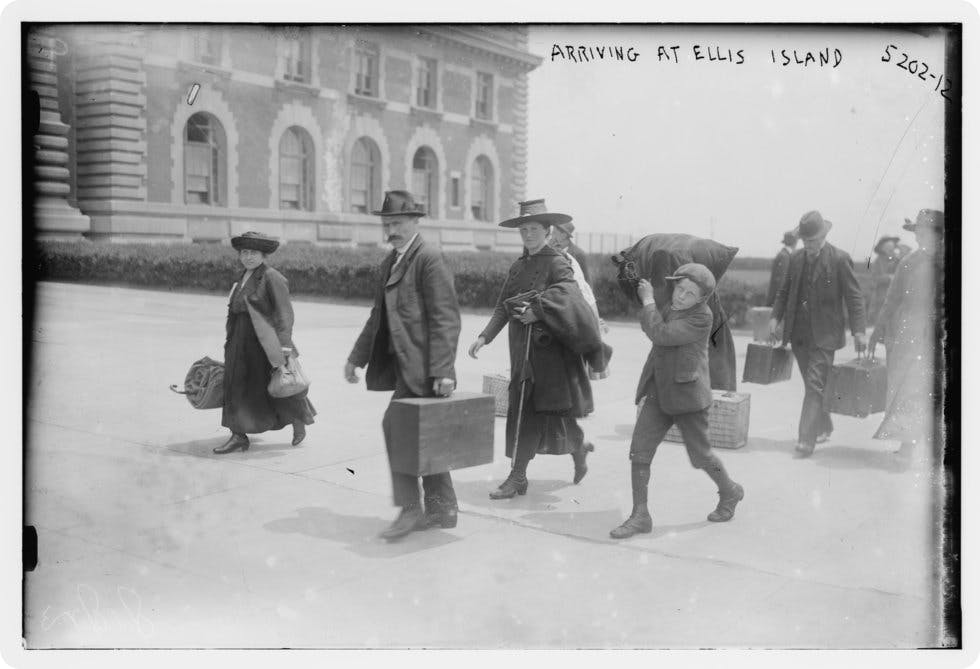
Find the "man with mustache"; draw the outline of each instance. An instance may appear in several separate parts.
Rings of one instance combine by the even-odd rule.
[[[381,216],[385,239],[395,248],[381,266],[381,279],[370,316],[355,344],[344,369],[345,380],[353,384],[359,382],[355,369],[367,365],[365,379],[368,390],[393,391],[392,400],[410,397],[448,397],[455,388],[454,364],[460,328],[460,313],[453,280],[438,249],[426,245],[418,232],[418,220],[424,213],[408,191],[395,190],[387,193],[381,210],[373,213]],[[426,508],[420,506],[418,477],[392,471],[394,504],[402,508],[399,516],[381,536],[392,542],[414,531],[435,525],[445,528],[455,527],[457,520],[457,501],[449,471],[422,477]],[[390,416],[387,410],[382,422],[389,462],[393,461]]]
[[[859,353],[866,348],[864,301],[850,255],[825,241],[833,223],[824,219],[817,210],[804,214],[796,231],[805,248],[793,252],[788,269],[777,292],[769,325],[770,336],[791,345],[804,381],[805,393],[800,419],[796,452],[799,457],[809,457],[813,453],[816,443],[828,440],[833,429],[830,414],[823,409],[823,392],[834,361],[835,351],[845,346],[845,311],[854,339],[855,350]]]

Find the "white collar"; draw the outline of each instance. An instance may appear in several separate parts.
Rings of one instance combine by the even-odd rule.
[[[417,232],[409,239],[407,243],[400,248],[396,249],[397,257],[399,259],[404,255],[414,242],[417,237],[419,233]]]

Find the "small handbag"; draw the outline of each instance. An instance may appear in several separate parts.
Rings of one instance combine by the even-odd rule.
[[[274,369],[267,389],[270,396],[277,398],[293,397],[308,390],[310,383],[303,371],[296,356],[287,356],[285,364]]]

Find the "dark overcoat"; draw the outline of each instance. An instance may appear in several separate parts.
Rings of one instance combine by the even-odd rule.
[[[299,356],[292,338],[294,315],[289,292],[287,279],[277,270],[263,263],[253,270],[250,279],[243,288],[245,302],[267,323],[273,327],[281,347],[293,348],[293,355]],[[272,364],[281,364],[281,351],[271,350],[263,344]],[[226,324],[226,338],[232,333],[232,316],[230,312]],[[254,322],[255,315],[250,312],[256,332],[260,330],[260,325]],[[244,271],[232,291],[237,290],[245,273]]]
[[[703,301],[689,308],[679,311],[667,306],[658,309],[655,303],[643,307],[640,316],[641,327],[653,344],[639,381],[636,397],[636,404],[645,396],[655,398],[664,414],[675,415],[708,409],[712,401],[708,354],[708,342],[712,329],[712,312]]]
[[[791,252],[784,246],[779,252],[773,261],[768,291],[766,305],[771,307],[775,301],[776,295],[781,284],[784,276],[788,269],[791,256]]]
[[[425,396],[427,388],[431,389],[433,378],[455,378],[455,360],[460,328],[459,308],[453,280],[440,251],[426,245],[420,234],[411,244],[399,264],[391,271],[396,258],[395,251],[387,256],[381,267],[381,276],[369,318],[355,344],[348,360],[357,367],[366,366],[366,385],[369,390],[395,390],[395,363],[400,366],[406,384],[417,396]]]
[[[864,333],[866,327],[864,301],[860,287],[853,270],[853,265],[849,254],[826,242],[820,251],[809,274],[810,288],[810,302],[809,306],[814,345],[825,350],[839,350],[845,346],[845,318],[849,321],[852,334]],[[772,318],[784,322],[783,343],[790,344],[796,319],[804,262],[805,248],[792,253],[789,270],[784,277],[773,306]]]

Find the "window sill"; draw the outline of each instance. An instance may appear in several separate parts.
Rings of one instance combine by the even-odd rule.
[[[436,109],[411,105],[410,108],[410,115],[417,117],[422,120],[439,121],[443,120],[443,113]]]
[[[186,72],[204,72],[225,79],[230,79],[232,75],[231,70],[215,65],[208,64],[195,61],[184,60],[180,60],[177,67],[179,71]]]
[[[377,97],[368,96],[355,93],[348,93],[347,98],[350,103],[373,107],[380,109],[385,109],[387,105],[387,102]]]
[[[499,124],[495,121],[488,119],[482,119],[474,117],[470,117],[470,126],[475,128],[487,130],[493,132],[497,131]]]
[[[282,79],[275,79],[275,88],[278,90],[309,95],[313,97],[318,97],[320,93],[320,89],[308,83]]]

